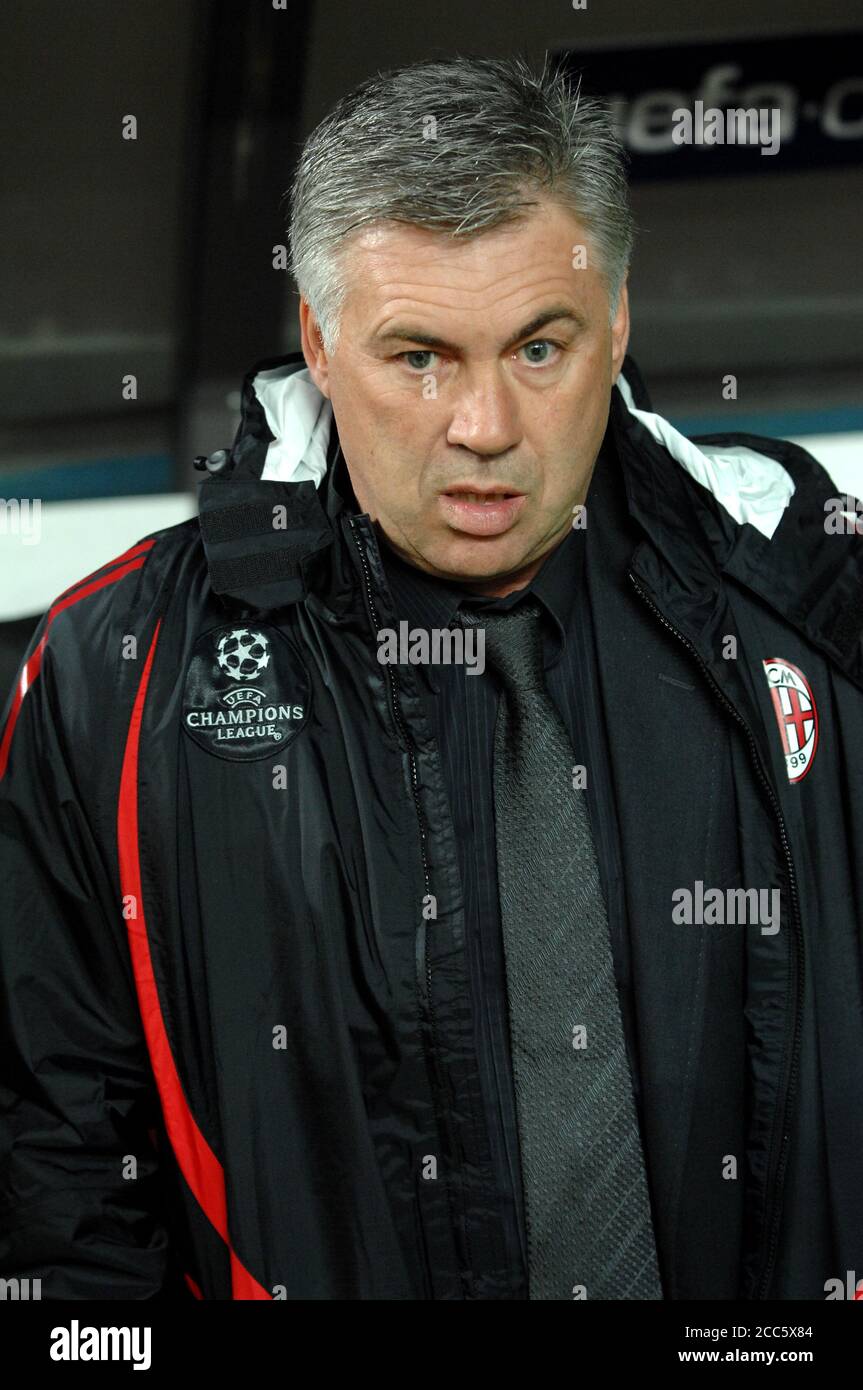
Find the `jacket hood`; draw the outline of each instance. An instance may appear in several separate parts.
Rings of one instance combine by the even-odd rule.
[[[823,468],[805,450],[789,441],[738,432],[687,438],[654,409],[636,362],[628,354],[612,392],[606,438],[618,452],[630,514],[652,544],[653,556],[639,548],[634,569],[665,611],[672,605],[677,623],[696,641],[706,615],[714,609],[723,574],[744,583],[863,686],[863,549],[854,533],[826,536],[825,505],[838,491]],[[336,610],[339,589],[350,583],[343,572],[333,580],[330,550],[346,506],[337,481],[346,471],[331,403],[315,386],[300,352],[257,362],[244,378],[241,421],[231,450],[224,450],[201,489],[201,527],[214,591],[260,607],[295,601],[327,581]],[[284,507],[283,534],[273,534],[273,506]]]

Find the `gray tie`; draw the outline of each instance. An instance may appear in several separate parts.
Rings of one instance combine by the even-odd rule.
[[[625,1045],[606,911],[584,790],[572,786],[576,754],[544,681],[539,600],[530,595],[503,614],[461,606],[466,622],[484,628],[486,658],[503,685],[494,736],[494,797],[500,903],[506,964],[516,1105],[522,1161],[528,1244],[528,1278],[530,1299],[662,1299],[647,1182]]]

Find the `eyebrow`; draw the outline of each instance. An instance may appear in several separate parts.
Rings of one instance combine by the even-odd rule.
[[[504,347],[508,348],[535,334],[552,322],[567,320],[574,324],[580,331],[587,327],[587,320],[569,305],[560,304],[551,307],[539,314],[521,328]],[[419,331],[412,331],[410,326],[397,326],[382,334],[376,335],[373,341],[379,343],[395,340],[416,342],[426,347],[451,351],[458,350],[451,344],[433,335]]]

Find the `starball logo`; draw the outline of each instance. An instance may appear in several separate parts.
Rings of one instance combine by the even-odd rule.
[[[229,676],[237,680],[248,680],[253,679],[266,669],[270,661],[269,645],[267,639],[263,634],[245,629],[236,629],[222,635],[217,644],[217,659],[219,667]]]

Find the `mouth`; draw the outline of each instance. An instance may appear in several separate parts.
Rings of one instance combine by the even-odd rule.
[[[459,500],[480,504],[503,500],[524,495],[517,489],[501,486],[479,486],[469,483],[454,485],[444,491],[441,495]]]
[[[452,486],[439,494],[441,507],[446,521],[450,527],[465,534],[480,537],[497,536],[507,531],[515,522],[526,501],[526,495],[513,488],[492,485],[483,487],[468,482]]]

